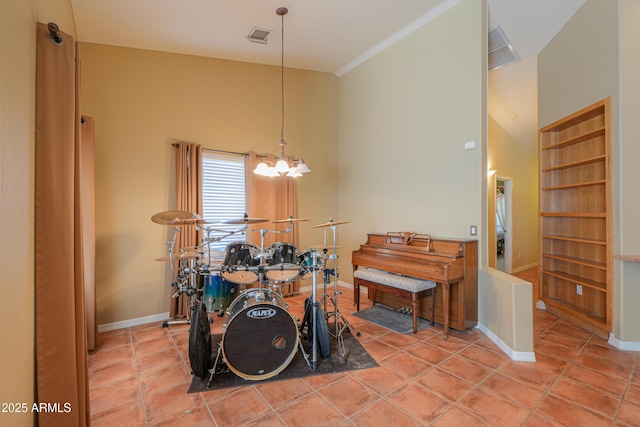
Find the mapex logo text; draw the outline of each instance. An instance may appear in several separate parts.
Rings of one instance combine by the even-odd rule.
[[[255,308],[248,311],[247,314],[248,317],[256,319],[265,319],[270,318],[276,315],[276,310],[272,308]]]

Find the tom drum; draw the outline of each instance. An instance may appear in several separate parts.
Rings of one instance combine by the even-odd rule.
[[[301,272],[300,274],[302,279],[309,279],[313,277],[314,273],[316,274],[324,268],[323,262],[322,255],[317,249],[311,248],[303,251],[297,257]],[[316,261],[316,265],[314,269],[313,260],[315,256]]]
[[[297,264],[297,246],[287,243],[279,242],[271,245],[268,250],[272,254],[268,261],[269,269],[266,269],[265,274],[269,280],[278,282],[293,281],[299,274],[300,270]]]
[[[227,245],[221,274],[224,279],[236,284],[250,284],[258,281],[257,267],[260,263],[258,256],[260,250],[257,246],[249,242],[235,242]]]
[[[223,312],[231,303],[235,297],[237,289],[237,285],[224,279],[218,271],[213,272],[201,273],[204,277],[203,296],[202,301],[206,308],[207,312]]]

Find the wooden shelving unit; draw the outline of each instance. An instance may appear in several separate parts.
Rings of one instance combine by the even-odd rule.
[[[540,240],[539,297],[550,311],[607,338],[611,329],[612,285],[612,239],[611,142],[611,113],[610,98],[607,98],[539,130],[539,174]]]

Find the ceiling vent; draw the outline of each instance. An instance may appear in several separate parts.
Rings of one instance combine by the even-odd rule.
[[[489,30],[488,37],[488,49],[489,55],[488,60],[489,70],[494,70],[517,61],[521,59],[517,52],[514,49],[506,35],[499,25]]]
[[[259,43],[266,44],[269,36],[272,31],[272,30],[263,29],[255,27],[251,30],[251,31],[247,37],[249,41]]]

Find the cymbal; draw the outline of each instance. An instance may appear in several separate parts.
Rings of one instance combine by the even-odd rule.
[[[263,218],[252,218],[244,217],[244,218],[228,220],[223,222],[223,224],[253,224],[267,222],[270,220]]]
[[[200,219],[199,215],[191,212],[175,210],[176,211],[167,211],[161,212],[154,214],[151,218],[152,222],[162,225],[174,225],[174,221],[193,219]]]
[[[272,221],[272,223],[280,223],[293,222],[297,222],[310,221],[307,219],[292,218],[289,218],[285,219]]]
[[[164,225],[175,226],[182,226],[198,224],[203,224],[207,223],[207,221],[203,219],[197,218],[192,218],[188,219],[175,219],[171,221]]]
[[[313,228],[317,228],[324,227],[339,225],[350,223],[350,221],[336,221],[330,220],[330,221],[326,223],[313,226]]]
[[[318,245],[314,245],[310,246],[312,248],[317,249],[321,249],[323,250],[327,249],[332,249],[335,247],[332,245],[327,245],[322,244]],[[336,249],[338,249],[341,247],[339,246],[335,246]]]
[[[199,254],[195,252],[186,252],[184,253],[180,253],[173,256],[174,259],[179,259],[177,260],[183,259],[187,259],[196,258]],[[172,260],[170,255],[165,255],[167,256],[160,257],[155,259],[155,261],[168,261]]]

